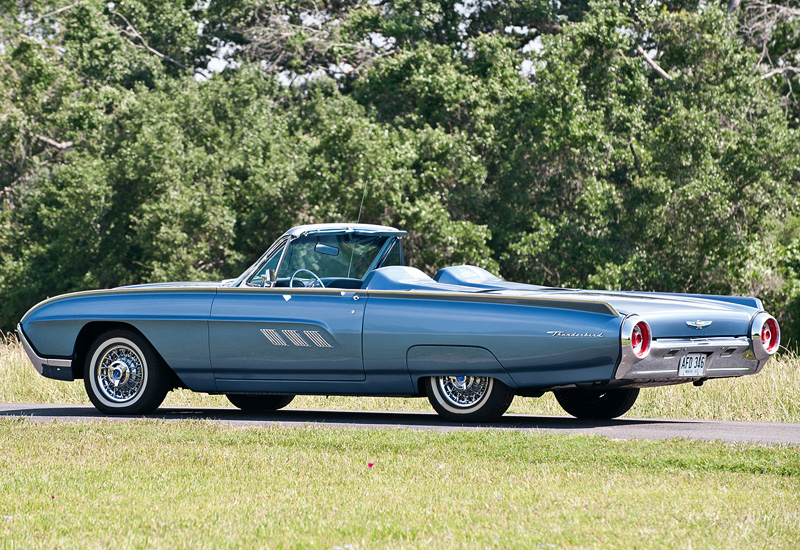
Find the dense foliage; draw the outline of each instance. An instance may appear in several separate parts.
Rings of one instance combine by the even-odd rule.
[[[9,329],[38,299],[72,290],[171,279],[212,279],[236,275],[284,229],[303,222],[356,221],[391,224],[409,230],[407,260],[429,273],[446,264],[472,262],[513,280],[563,286],[758,295],[780,316],[787,336],[800,336],[800,88],[800,2],[579,0],[456,1],[452,0],[210,1],[0,0],[0,328]]]

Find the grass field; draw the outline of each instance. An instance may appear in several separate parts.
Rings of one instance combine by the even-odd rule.
[[[800,422],[800,357],[790,354],[784,354],[770,360],[760,375],[710,381],[700,388],[687,384],[668,387],[643,389],[636,403],[627,416],[650,418],[674,418],[790,422]],[[82,381],[66,382],[45,379],[36,373],[18,342],[12,336],[0,340],[0,402],[61,403],[89,403]],[[303,397],[296,398],[289,408],[306,408],[352,410],[386,410],[431,411],[431,407],[425,399],[331,397]],[[565,415],[549,392],[542,398],[515,398],[509,413]],[[178,390],[169,394],[164,406],[231,406],[226,398]]]
[[[150,420],[85,424],[38,424],[22,419],[0,419],[0,550],[23,548],[328,548],[332,549],[413,548],[800,548],[800,451],[795,447],[771,447],[683,441],[615,441],[608,438],[484,431],[445,433],[387,430],[285,429],[235,429],[198,420],[173,423]],[[794,421],[800,416],[799,359],[784,355],[757,376],[711,383],[699,389],[688,386],[645,390],[629,416]],[[16,340],[0,342],[0,402],[88,403],[82,384],[51,381],[36,374]],[[426,400],[301,397],[292,407],[430,410]],[[172,392],[164,405],[229,406],[224,397]],[[511,412],[561,414],[553,399],[515,399]]]
[[[616,441],[598,437],[539,435],[499,432],[440,433],[403,430],[230,429],[203,422],[169,423],[149,420],[92,424],[42,424],[7,419],[0,422],[0,548],[420,548],[800,548],[800,455],[796,448],[741,446],[681,441]]]

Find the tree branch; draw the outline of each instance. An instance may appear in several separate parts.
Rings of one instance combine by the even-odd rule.
[[[238,31],[247,41],[241,52],[252,60],[262,61],[267,71],[275,73],[286,70],[303,75],[320,68],[329,76],[339,78],[342,74],[357,73],[369,67],[378,59],[395,53],[394,44],[389,42],[379,48],[366,38],[359,40],[351,36],[347,30],[351,15],[328,13],[323,3],[312,0],[305,0],[306,11],[301,10],[298,3],[280,3],[276,0],[262,0],[262,6],[254,10],[250,24]],[[340,71],[341,65],[349,65],[353,69]],[[304,13],[312,14],[309,19]]]
[[[21,36],[29,40],[35,40],[25,33],[43,20],[76,7],[82,3],[80,0],[72,4],[55,10],[42,15],[31,21],[23,24],[23,28],[15,33],[10,34],[8,38],[11,38]]]
[[[73,141],[58,142],[48,137],[40,135],[36,135],[38,140],[56,148],[60,150],[66,150],[74,145]]]
[[[163,60],[168,61],[185,70],[187,70],[186,66],[173,58],[162,53],[156,50],[149,45],[135,27],[130,22],[126,17],[112,8],[108,8],[110,13],[119,17],[127,24],[130,30],[114,26],[114,27],[119,34],[134,47],[145,49]],[[139,39],[141,44],[134,43],[128,36]]]
[[[748,9],[766,12],[771,12],[779,17],[786,19],[800,16],[800,9],[787,5],[774,4],[763,0],[754,0],[749,3]]]
[[[673,80],[673,78],[663,69],[649,56],[647,54],[640,45],[637,45],[636,50],[639,54],[643,56],[646,62],[661,76],[669,80]]]
[[[25,27],[29,28],[34,26],[39,23],[43,20],[53,16],[69,10],[76,7],[81,4],[80,0],[72,4],[55,10],[42,15],[38,17],[34,20],[26,24]]]
[[[800,67],[788,66],[776,68],[760,76],[761,80],[767,79],[778,74],[787,73],[800,74]]]

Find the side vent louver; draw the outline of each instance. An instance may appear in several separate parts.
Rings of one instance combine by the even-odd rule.
[[[304,331],[304,335],[310,339],[313,344],[320,348],[331,348],[332,346],[322,337],[318,331]]]
[[[275,330],[269,329],[261,329],[262,334],[275,346],[288,346],[288,345]]]
[[[260,329],[260,331],[268,340],[273,346],[287,347],[291,345],[284,339],[287,339],[293,346],[298,347],[307,348],[312,346],[300,335],[298,330],[281,330],[279,335],[278,331],[271,329]],[[333,346],[321,335],[319,331],[303,331],[302,333],[316,348],[333,348]]]
[[[297,331],[293,330],[282,330],[283,335],[287,337],[295,346],[302,347],[309,347],[309,344],[299,335]]]

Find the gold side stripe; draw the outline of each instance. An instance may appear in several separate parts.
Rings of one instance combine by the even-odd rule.
[[[389,298],[422,299],[484,303],[490,303],[511,304],[553,308],[598,313],[618,317],[622,315],[608,302],[601,299],[589,299],[558,297],[552,297],[540,295],[490,294],[478,292],[440,292],[424,290],[376,290],[370,289],[340,290],[313,288],[291,289],[282,287],[278,288],[240,288],[219,288],[217,293],[240,293],[255,292],[265,294],[298,295],[339,295],[351,300],[355,296],[367,299],[371,296]],[[533,293],[537,291],[521,291]]]
[[[481,302],[516,303],[523,305],[592,311],[613,316],[621,315],[610,303],[601,299],[596,300],[561,298],[552,298],[544,296],[526,296],[481,294],[468,292],[443,292],[408,290],[335,289],[305,288],[301,289],[246,287],[181,287],[119,288],[78,292],[54,297],[44,301],[40,305],[53,301],[85,295],[140,293],[195,293],[199,294],[214,293],[218,294],[254,292],[268,294],[301,294],[338,295],[350,297],[355,294],[365,298],[371,295],[388,297],[409,298],[424,298]]]
[[[491,303],[512,304],[554,308],[599,313],[619,317],[619,313],[610,303],[599,300],[590,300],[571,298],[506,294],[492,294],[465,292],[440,292],[409,290],[402,291],[392,290],[375,290],[367,289],[367,297],[403,298],[408,299],[429,299],[449,301],[457,301],[483,303]]]

